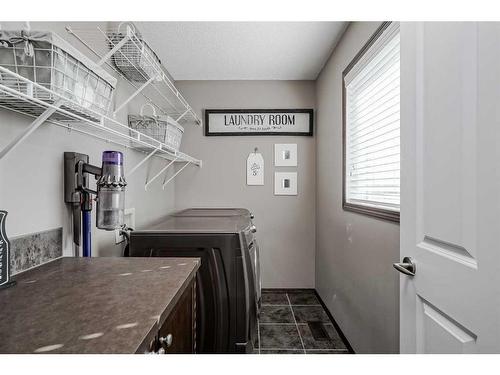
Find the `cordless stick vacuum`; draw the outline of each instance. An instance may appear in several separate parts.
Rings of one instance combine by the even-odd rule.
[[[96,224],[97,228],[110,231],[124,227],[125,191],[126,183],[123,168],[123,153],[116,151],[104,151],[102,155],[102,164],[100,168],[90,164],[88,155],[72,152],[64,152],[64,166],[65,202],[72,205],[73,227],[73,236],[76,247],[76,257],[80,252],[80,247],[82,243],[82,257],[91,257],[91,214],[93,203],[92,195],[96,196],[97,204],[97,213]],[[97,181],[97,191],[89,189],[89,175],[93,175]]]

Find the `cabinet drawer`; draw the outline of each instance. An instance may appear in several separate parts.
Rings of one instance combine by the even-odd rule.
[[[166,354],[188,354],[196,352],[196,283],[194,279],[185,291],[164,323],[159,330],[157,338],[157,346],[158,350],[163,347]]]

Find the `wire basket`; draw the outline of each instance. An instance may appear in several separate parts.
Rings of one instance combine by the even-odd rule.
[[[175,150],[179,150],[184,130],[182,126],[168,116],[158,116],[154,107],[150,103],[142,106],[139,115],[128,115],[129,127],[156,140],[165,144]],[[144,115],[144,111],[145,107],[150,107],[152,110],[152,115]]]
[[[99,114],[105,115],[109,112],[112,101],[113,92],[116,85],[116,79],[110,75],[80,52],[52,32],[15,30],[15,31],[0,30],[0,66],[5,68],[27,79],[23,80],[11,74],[0,73],[0,84],[33,98],[52,104],[59,99],[69,99],[60,107],[87,119],[99,121]],[[44,109],[38,105],[31,104],[21,97],[17,99],[8,93],[0,91],[0,104],[31,115],[40,115]]]
[[[137,82],[145,82],[153,78],[159,82],[161,79],[161,62],[155,53],[142,38],[132,23],[121,23],[118,27],[117,31],[107,33],[109,45],[111,49],[123,42],[123,44],[111,58],[116,68],[128,79]],[[126,31],[124,34],[121,30],[126,25]]]

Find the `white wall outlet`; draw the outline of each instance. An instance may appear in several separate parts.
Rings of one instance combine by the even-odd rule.
[[[135,208],[129,208],[124,210],[124,222],[126,226],[135,229]],[[115,244],[119,244],[126,240],[124,236],[120,234],[120,229],[115,229]]]
[[[125,240],[124,236],[120,234],[120,230],[122,229],[115,229],[115,244],[119,244],[123,242]]]

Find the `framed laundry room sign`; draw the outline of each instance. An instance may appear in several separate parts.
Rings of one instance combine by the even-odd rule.
[[[205,136],[239,136],[262,135],[276,135],[313,136],[313,109],[205,109]]]

